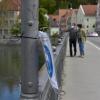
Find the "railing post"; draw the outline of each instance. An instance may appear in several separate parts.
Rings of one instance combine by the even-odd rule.
[[[22,0],[21,14],[22,30],[22,69],[21,86],[21,100],[39,100],[38,85],[38,54],[36,48],[37,50],[37,41],[38,25],[38,4],[39,4],[38,0]]]

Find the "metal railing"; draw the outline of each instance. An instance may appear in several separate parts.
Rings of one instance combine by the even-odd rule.
[[[55,93],[51,86],[49,81],[48,78],[46,67],[46,65],[44,65],[40,71],[39,74],[39,90],[40,94],[39,92],[40,95],[39,96],[40,100],[58,100],[58,93]],[[62,74],[63,66],[64,59],[66,55],[66,49],[68,36],[66,32],[61,38],[61,43],[60,41],[56,48],[56,51],[54,55],[54,60],[56,68],[56,72],[59,89],[61,87],[61,83],[62,77],[61,79]]]

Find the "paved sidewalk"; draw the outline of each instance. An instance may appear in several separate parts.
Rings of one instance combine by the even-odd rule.
[[[62,99],[60,100],[100,100],[100,48],[99,48],[87,41],[85,49],[86,49],[85,57],[83,58],[78,57],[79,55],[79,50],[76,57],[69,57],[69,50],[67,50],[67,54],[65,59],[64,74],[62,75],[63,81],[62,86],[62,90],[66,91],[65,92],[65,94],[61,97]]]

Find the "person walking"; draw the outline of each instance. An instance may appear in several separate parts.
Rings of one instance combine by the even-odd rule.
[[[69,49],[70,49],[70,55],[71,57],[76,56],[77,48],[76,48],[76,41],[77,41],[77,31],[74,26],[71,26],[71,28],[68,31],[69,32]],[[74,52],[73,52],[73,49],[74,49]],[[73,54],[74,53],[74,54]]]
[[[78,41],[79,45],[80,57],[84,57],[84,44],[86,40],[86,35],[85,31],[82,26],[82,24],[79,24],[78,27],[79,28],[78,35]]]

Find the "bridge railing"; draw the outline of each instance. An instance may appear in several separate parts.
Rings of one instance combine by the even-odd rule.
[[[58,94],[54,92],[54,91],[51,86],[48,78],[48,74],[46,69],[46,65],[44,63],[44,65],[41,69],[39,73],[39,88],[40,100],[58,100]],[[66,49],[68,36],[66,32],[60,39],[60,41],[58,45],[56,47],[56,52],[54,54],[54,60],[56,68],[56,72],[59,89],[61,87],[61,83],[62,77],[61,79],[63,67],[64,59],[66,55]]]

